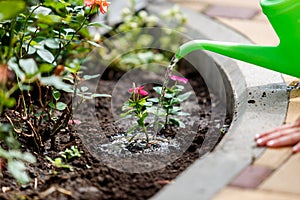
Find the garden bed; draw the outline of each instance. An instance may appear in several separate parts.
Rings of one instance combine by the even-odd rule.
[[[190,83],[196,94],[198,105],[190,105],[192,109],[198,110],[197,116],[199,116],[195,133],[189,137],[190,142],[183,150],[181,155],[176,155],[172,157],[172,153],[168,152],[167,154],[162,152],[154,156],[160,156],[171,157],[174,159],[168,160],[164,160],[164,166],[149,166],[158,169],[134,173],[134,169],[119,170],[117,166],[124,166],[124,160],[120,159],[112,168],[110,163],[105,163],[97,153],[97,146],[101,143],[101,139],[108,138],[120,132],[119,127],[113,126],[114,119],[111,110],[111,98],[98,98],[95,104],[96,115],[98,124],[90,123],[96,120],[89,118],[90,114],[85,114],[81,113],[81,119],[82,123],[77,127],[69,126],[58,133],[55,138],[54,146],[46,144],[45,153],[41,154],[37,154],[33,152],[37,157],[37,164],[33,164],[29,166],[29,173],[33,180],[27,185],[19,185],[13,181],[11,176],[7,172],[5,168],[2,170],[3,177],[0,182],[2,189],[6,187],[6,192],[1,194],[2,198],[9,199],[19,197],[49,199],[147,199],[151,197],[164,186],[173,182],[177,175],[183,171],[197,159],[214,148],[216,142],[221,139],[219,129],[215,129],[216,132],[212,132],[207,136],[207,132],[213,123],[211,120],[211,99],[206,85],[200,77],[199,73],[191,67],[184,67],[180,72],[189,79]],[[69,164],[74,168],[72,172],[68,169],[54,168],[45,157],[46,156],[53,158],[60,156],[57,154],[74,145],[83,152],[81,157],[70,161]],[[102,93],[111,94],[115,86],[118,81],[110,80],[100,80],[99,87]],[[212,142],[203,144],[205,138]],[[23,144],[23,150],[27,149],[26,144]],[[177,132],[169,134],[173,135],[180,134]],[[119,90],[127,91],[126,87]],[[85,110],[89,104],[84,104]],[[132,167],[133,165],[125,165],[127,167]],[[229,117],[226,124],[230,123]],[[180,141],[185,138],[179,138]],[[151,153],[146,156],[152,156]]]

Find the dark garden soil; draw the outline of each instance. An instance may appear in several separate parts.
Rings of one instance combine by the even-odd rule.
[[[212,150],[215,145],[215,141],[221,140],[219,129],[207,135],[207,131],[212,123],[210,119],[211,102],[208,90],[197,72],[191,69],[181,72],[189,81],[195,91],[200,109],[199,118],[200,122],[195,133],[191,143],[179,157],[162,168],[151,171],[140,173],[131,173],[128,171],[120,171],[110,167],[103,162],[91,152],[91,148],[86,146],[75,127],[70,126],[62,130],[55,136],[55,140],[51,148],[50,141],[46,142],[45,152],[40,154],[27,147],[24,142],[21,149],[31,151],[36,157],[38,161],[34,164],[27,165],[29,174],[32,179],[30,183],[26,185],[18,185],[9,173],[4,165],[0,174],[0,199],[101,199],[148,199],[151,197],[166,185],[171,184],[177,176],[202,155]],[[109,108],[110,102],[110,98],[101,98],[96,103],[96,107],[99,125],[102,131],[109,133],[112,135],[119,132],[119,128],[112,125],[111,121],[113,121],[111,112]],[[71,147],[72,145],[76,145],[83,152],[81,157],[73,159],[68,163],[74,168],[73,172],[67,169],[58,168],[54,168],[45,157],[46,156],[53,158],[59,157],[59,152]],[[100,84],[103,89],[102,93],[110,93],[115,82],[102,80]],[[88,125],[82,125],[81,129],[88,131]],[[230,124],[231,118],[227,117],[225,124]],[[90,146],[96,145],[97,141],[91,141]],[[203,144],[205,137],[210,142]],[[168,134],[173,134],[167,131]],[[97,129],[93,131],[97,132]]]

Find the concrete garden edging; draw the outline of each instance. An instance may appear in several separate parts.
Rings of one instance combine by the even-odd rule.
[[[256,147],[254,141],[255,134],[265,131],[280,125],[284,122],[288,103],[288,95],[286,89],[286,85],[281,74],[243,62],[209,52],[205,52],[219,65],[221,71],[224,72],[226,79],[224,83],[227,88],[232,88],[233,94],[232,101],[235,113],[229,130],[221,142],[213,152],[202,157],[181,174],[174,182],[164,188],[152,198],[153,200],[182,199],[195,199],[200,200],[211,199],[217,191],[223,187],[236,175],[262,153],[265,149]],[[241,35],[229,28],[199,13],[189,9],[180,8],[188,20],[188,36],[194,39],[205,39],[221,41],[244,43],[250,43],[250,41]],[[155,0],[148,4],[147,10],[154,14],[159,14],[175,5],[164,0]]]

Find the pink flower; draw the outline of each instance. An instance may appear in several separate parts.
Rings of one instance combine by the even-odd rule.
[[[108,2],[105,0],[84,0],[84,4],[89,7],[92,7],[99,6],[99,9],[102,14],[105,14],[107,12],[109,4],[111,3],[109,2]]]
[[[141,87],[130,88],[129,91],[131,93],[138,94],[143,96],[147,96],[148,94],[148,92],[144,90],[144,86],[139,86]]]
[[[186,78],[174,75],[170,75],[170,79],[176,81],[181,82],[185,84],[188,82],[188,79]]]
[[[69,120],[68,123],[70,125],[74,124],[78,125],[82,123],[81,122],[80,120]]]

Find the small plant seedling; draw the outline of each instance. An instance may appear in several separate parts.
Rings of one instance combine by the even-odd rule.
[[[80,155],[84,152],[77,149],[79,148],[76,146],[71,146],[71,147],[69,150],[68,148],[64,151],[58,153],[62,156],[54,159],[54,160],[47,156],[46,155],[46,159],[50,161],[53,166],[57,168],[62,168],[67,169],[71,171],[75,170],[74,169],[70,164],[68,164],[71,160],[77,158],[82,156]]]
[[[63,159],[64,157],[65,162],[67,162],[67,163],[71,161],[72,159],[77,158],[82,156],[80,155],[84,152],[83,151],[79,151],[77,146],[71,146],[71,147],[69,150],[68,148],[64,151],[63,152],[59,152],[59,154],[60,154]]]
[[[122,107],[122,111],[126,113],[121,114],[121,117],[136,117],[137,119],[137,125],[133,126],[127,133],[127,134],[131,133],[137,129],[140,128],[145,134],[147,144],[149,141],[149,137],[147,129],[145,122],[145,120],[148,116],[148,113],[146,107],[152,106],[152,102],[147,102],[148,94],[148,92],[144,90],[144,86],[136,87],[134,82],[133,84],[133,88],[130,88],[129,91],[132,94],[130,99],[124,103],[124,106]],[[133,140],[136,135],[135,133],[129,140],[130,143]]]
[[[74,170],[72,166],[68,164],[64,163],[63,158],[59,157],[54,159],[54,160],[47,156],[46,155],[46,159],[50,161],[53,166],[57,168],[61,168],[70,169],[68,170],[72,171]]]
[[[144,86],[136,87],[134,82],[133,84],[133,88],[129,89],[129,92],[133,95],[131,95],[130,99],[125,102],[122,108],[123,113],[121,115],[122,118],[125,119],[133,117],[137,119],[137,124],[133,126],[127,131],[127,135],[133,133],[134,133],[132,137],[127,141],[130,142],[137,136],[136,130],[142,130],[146,137],[146,147],[148,146],[149,140],[149,135],[150,131],[147,129],[156,123],[161,127],[171,124],[177,126],[181,128],[185,128],[185,124],[176,116],[186,116],[190,113],[183,112],[180,104],[185,101],[191,96],[191,92],[182,93],[184,86],[177,84],[180,82],[186,84],[188,81],[188,79],[182,77],[176,76],[171,74],[168,78],[176,82],[170,87],[166,86],[164,89],[160,86],[154,87],[153,89],[156,93],[160,95],[160,98],[149,98],[148,92],[144,90]],[[150,113],[160,117],[164,117],[164,122],[162,123],[155,120],[152,122],[145,122]],[[156,133],[152,133],[152,137],[155,141],[156,137]]]
[[[164,126],[168,125],[171,123],[181,128],[185,128],[185,124],[178,118],[175,116],[188,116],[189,114],[190,113],[183,112],[181,106],[180,108],[180,104],[188,99],[192,93],[191,92],[187,92],[183,94],[181,94],[184,89],[184,85],[180,85],[177,83],[181,83],[186,84],[188,81],[188,79],[179,76],[173,75],[172,74],[168,77],[175,82],[171,87],[166,86],[164,89],[160,86],[155,87],[153,88],[156,93],[160,95],[160,98],[152,98],[147,100],[153,102],[158,102],[162,107],[165,111],[165,115]]]

